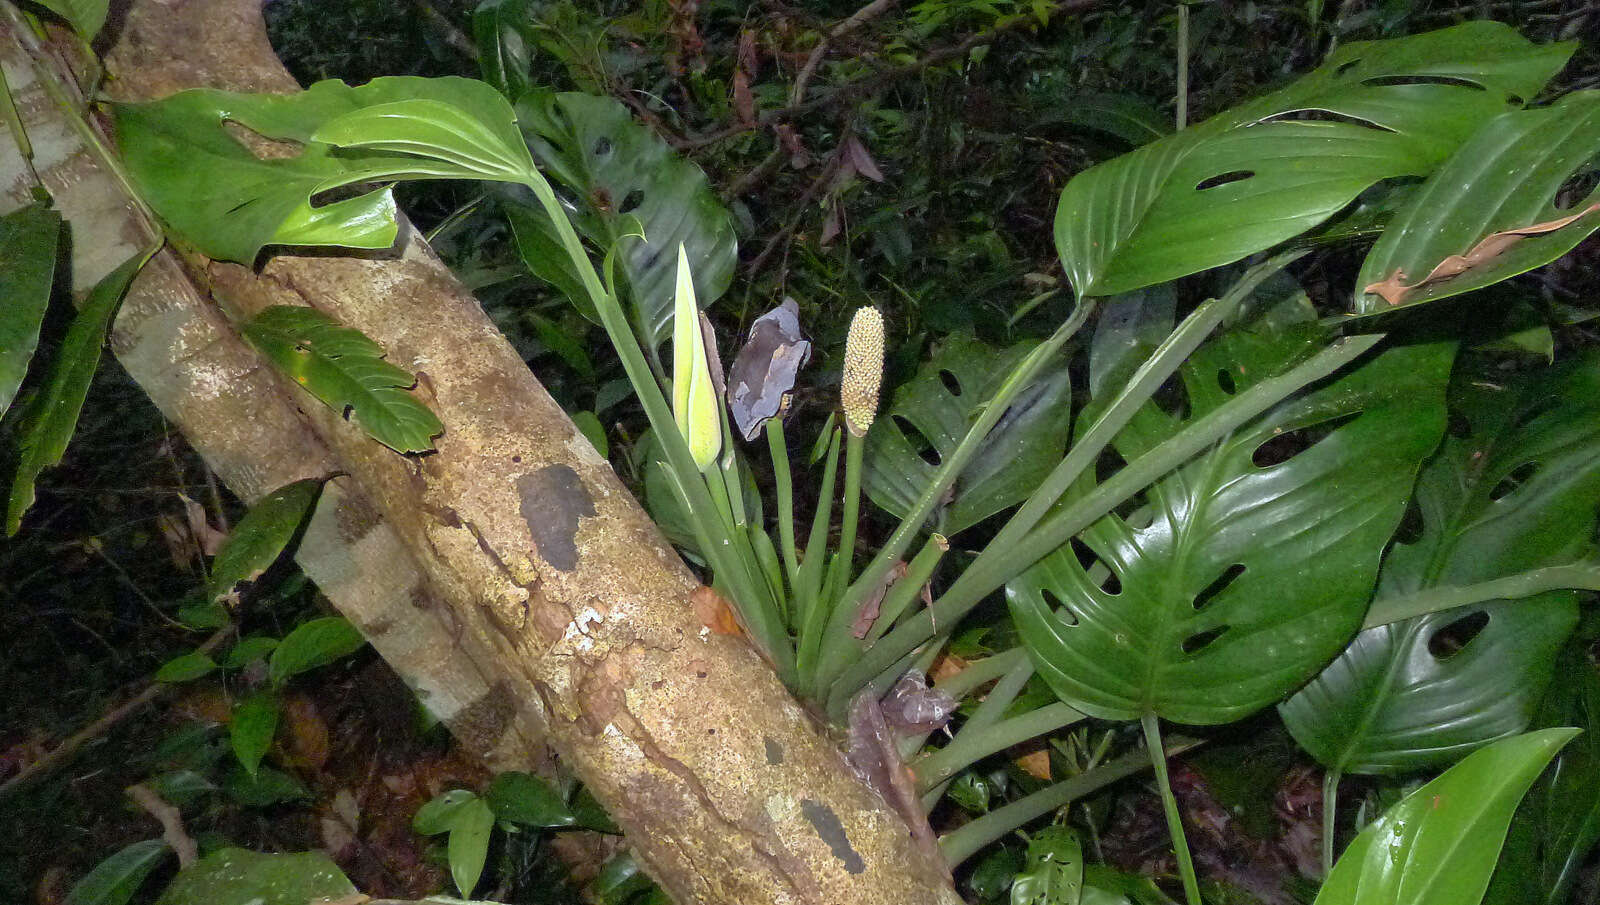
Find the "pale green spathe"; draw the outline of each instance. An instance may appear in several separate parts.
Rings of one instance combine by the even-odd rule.
[[[675,420],[697,466],[704,471],[712,465],[721,447],[721,429],[716,391],[710,371],[690,269],[685,248],[681,243],[679,248],[673,319],[673,407]]]

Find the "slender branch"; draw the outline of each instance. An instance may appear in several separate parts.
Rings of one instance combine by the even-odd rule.
[[[107,712],[94,722],[65,739],[55,748],[0,785],[0,800],[24,784],[61,766],[86,744],[109,731],[130,716],[169,692],[174,686],[168,683],[152,682],[136,695]],[[210,653],[220,646],[232,630],[232,626],[225,626],[213,634],[196,649],[201,653]]]
[[[1331,769],[1325,774],[1322,789],[1322,802],[1323,810],[1321,852],[1323,875],[1325,879],[1331,872],[1335,859],[1336,850],[1335,839],[1338,787],[1343,774],[1337,769]]]
[[[198,860],[198,847],[196,841],[186,833],[180,810],[166,801],[150,787],[136,783],[125,790],[129,797],[161,825],[163,831],[162,838],[177,855],[180,868],[187,868]]]
[[[1186,0],[1178,0],[1177,16],[1176,85],[1176,105],[1175,124],[1176,130],[1180,131],[1186,128],[1188,120],[1190,12]]]
[[[1589,561],[1537,569],[1472,585],[1436,587],[1410,594],[1379,599],[1373,603],[1363,625],[1363,629],[1389,624],[1418,616],[1491,600],[1526,598],[1549,591],[1566,589],[1600,591],[1600,562]]]

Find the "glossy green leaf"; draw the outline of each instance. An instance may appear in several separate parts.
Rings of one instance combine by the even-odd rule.
[[[411,827],[421,835],[435,835],[448,832],[455,826],[458,818],[466,806],[479,797],[469,789],[453,789],[439,794],[421,807],[414,816]]]
[[[41,325],[50,298],[57,261],[57,249],[62,230],[60,214],[41,205],[31,205],[0,217],[0,415],[4,414],[10,406],[25,375],[38,343]]]
[[[1010,905],[1080,905],[1083,892],[1084,864],[1081,844],[1076,833],[1068,827],[1052,826],[1037,832],[1029,843],[1025,871],[1016,875],[1011,888]]]
[[[1499,282],[1557,259],[1600,227],[1600,187],[1557,208],[1558,192],[1569,180],[1600,167],[1600,90],[1573,93],[1546,107],[1503,114],[1485,125],[1427,180],[1389,224],[1365,260],[1356,282],[1355,311],[1373,313],[1450,297]],[[1430,281],[1437,268],[1462,255],[1468,266],[1460,274]],[[1530,233],[1514,240],[1491,236],[1521,229]],[[1390,282],[1390,302],[1371,289]]]
[[[259,768],[261,760],[270,747],[276,732],[279,718],[279,708],[276,696],[266,692],[258,692],[242,700],[234,707],[229,728],[230,745],[239,763],[248,774],[254,776]]]
[[[284,772],[262,764],[253,775],[236,765],[224,778],[223,789],[225,793],[240,804],[249,807],[263,808],[290,801],[304,801],[312,798],[310,791],[298,780]]]
[[[1476,905],[1481,901],[1518,802],[1548,762],[1578,731],[1573,729],[1549,729],[1503,740],[1471,755],[1438,778],[1421,787],[1362,831],[1339,859],[1315,901],[1315,905]]]
[[[1014,365],[1036,345],[1024,342],[1001,351],[965,335],[952,335],[911,381],[897,388],[887,409],[874,422],[866,438],[864,488],[873,502],[898,518],[910,513],[939,468],[923,454],[941,459],[953,452]],[[1070,422],[1070,378],[1064,366],[1039,378],[1034,385],[1022,391],[957,480],[950,497],[934,512],[931,528],[949,536],[1027,498],[1059,460],[1065,448]]]
[[[152,777],[144,783],[164,800],[181,807],[203,794],[217,790],[217,786],[204,776],[192,770],[173,770]]]
[[[103,27],[108,16],[109,0],[33,0],[41,6],[55,13],[68,22],[77,33],[86,41],[93,39]]]
[[[534,31],[530,0],[482,0],[475,9],[472,18],[473,33],[478,52],[478,62],[483,79],[513,102],[533,86],[530,77],[530,65],[537,43]]]
[[[212,563],[209,594],[212,600],[227,599],[237,601],[239,583],[253,582],[275,563],[296,536],[312,510],[321,490],[322,482],[315,479],[305,479],[281,487],[257,501],[235,527]]]
[[[1375,581],[1381,552],[1402,515],[1418,465],[1436,444],[1445,421],[1444,391],[1451,355],[1449,347],[1426,345],[1396,348],[1367,359],[1343,375],[1271,409],[1151,487],[1144,506],[1137,499],[1082,534],[1083,553],[1065,545],[1006,586],[1017,627],[1041,675],[1068,705],[1103,719],[1133,719],[1149,712],[1182,724],[1218,724],[1241,718],[1281,699],[1327,663],[1359,627]],[[1148,403],[1117,437],[1116,450],[1125,459],[1135,458],[1255,383],[1294,365],[1324,345],[1314,327],[1275,335],[1231,331],[1201,347],[1180,370],[1189,413],[1180,418]]]
[[[1414,542],[1396,544],[1385,559],[1377,599],[1438,587],[1467,585],[1577,559],[1589,552],[1600,491],[1600,356],[1589,355],[1533,374],[1505,374],[1484,363],[1465,368],[1450,388],[1455,427],[1419,476],[1415,495],[1422,527]],[[1557,652],[1577,620],[1574,594],[1553,591],[1527,600],[1496,601],[1365,630],[1323,673],[1279,708],[1285,723],[1300,744],[1326,766],[1346,773],[1398,773],[1446,764],[1479,746],[1525,729],[1546,687]],[[1459,650],[1439,647],[1454,623],[1488,618]]]
[[[313,207],[312,197],[349,185],[418,178],[463,178],[522,181],[533,165],[517,132],[510,106],[489,84],[462,78],[385,77],[355,88],[331,79],[296,94],[264,96],[195,88],[152,103],[115,105],[118,143],[139,192],[177,234],[211,257],[250,263],[266,244],[386,248],[394,243],[398,229],[391,190],[385,187]],[[305,145],[299,156],[260,159],[224,129],[230,121],[266,137]]]
[[[553,93],[535,90],[520,97],[516,107],[518,122],[537,162],[570,195],[564,199],[578,233],[605,250],[633,228],[626,215],[636,217],[646,239],[619,245],[619,268],[627,283],[634,329],[654,360],[672,329],[676,257],[679,244],[683,245],[693,273],[695,294],[702,307],[712,304],[729,286],[737,258],[737,243],[731,215],[712,190],[700,168],[676,155],[666,143],[632,118],[626,107],[614,99],[579,93]],[[550,242],[553,232],[548,225],[534,225],[545,213],[519,188],[508,205],[522,255],[536,274],[551,281],[571,298],[580,299],[566,284],[571,276],[554,276],[566,265],[554,257],[561,251]],[[518,204],[525,209],[520,218],[514,211]]]
[[[227,669],[241,668],[269,656],[280,643],[279,639],[266,636],[250,636],[240,640],[223,659],[220,665]]]
[[[357,890],[330,857],[319,851],[297,853],[267,854],[232,847],[219,849],[179,872],[155,905],[306,905],[311,902],[341,900],[352,896]]]
[[[1171,116],[1158,111],[1142,98],[1127,94],[1087,92],[1073,95],[1061,102],[1059,108],[1046,115],[1042,124],[1058,121],[1071,126],[1092,129],[1122,139],[1130,146],[1137,147],[1171,134],[1173,130]]]
[[[1164,894],[1150,877],[1140,874],[1125,873],[1101,864],[1091,864],[1085,866],[1084,887],[1080,905],[1178,905],[1171,898]]]
[[[1557,755],[1521,803],[1512,823],[1506,844],[1484,900],[1489,905],[1562,905],[1568,901],[1592,850],[1600,840],[1600,676],[1579,647],[1569,646],[1561,659],[1557,675],[1540,709],[1539,722],[1548,727],[1577,726],[1585,731]]]
[[[1078,295],[1112,295],[1235,261],[1295,236],[1334,215],[1375,182],[1395,177],[1428,175],[1483,122],[1530,99],[1563,66],[1575,45],[1534,46],[1503,24],[1484,21],[1394,40],[1350,43],[1340,46],[1320,68],[1275,92],[1076,175],[1063,190],[1055,221],[1056,246]]]
[[[539,827],[566,827],[576,824],[576,818],[558,794],[543,780],[524,772],[508,771],[496,775],[484,796],[497,818],[525,825]]]
[[[291,677],[336,661],[359,650],[366,642],[360,632],[344,617],[330,616],[310,620],[296,627],[273,650],[269,666],[269,677],[274,684],[279,684]]]
[[[157,682],[178,683],[191,681],[209,674],[218,668],[218,664],[207,654],[197,651],[192,651],[167,660],[156,672],[154,678]]]
[[[622,831],[605,809],[595,798],[586,785],[579,789],[572,802],[571,809],[575,819],[575,825],[584,828],[611,835],[619,835]]]
[[[637,861],[629,851],[623,851],[606,861],[593,884],[598,901],[603,905],[631,905],[637,897],[650,891],[656,886],[640,868]]]
[[[358,330],[340,325],[326,314],[308,307],[280,305],[267,308],[242,327],[243,337],[277,367],[328,406],[345,415],[353,414],[356,422],[374,439],[401,453],[431,451],[433,438],[445,429],[435,414],[406,390],[417,382],[413,375],[383,359],[384,350]]]
[[[168,856],[170,850],[165,842],[159,839],[151,839],[130,844],[103,860],[73,886],[66,896],[65,905],[125,905],[134,895],[152,870]]]
[[[99,363],[107,332],[131,281],[154,250],[140,252],[111,272],[92,288],[67,329],[43,387],[23,413],[18,467],[10,491],[6,527],[7,536],[17,534],[24,513],[35,500],[35,483],[41,471],[59,463],[75,431],[80,412]]]
[[[464,804],[456,815],[447,842],[447,858],[453,881],[463,897],[469,898],[481,877],[495,820],[494,813],[482,799],[475,798]]]

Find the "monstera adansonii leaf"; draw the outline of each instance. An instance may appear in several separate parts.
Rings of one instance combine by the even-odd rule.
[[[1600,227],[1600,186],[1583,197],[1561,195],[1569,183],[1600,167],[1600,90],[1570,94],[1551,106],[1502,114],[1481,128],[1413,194],[1393,218],[1365,260],[1356,284],[1355,311],[1371,313],[1453,296],[1496,283],[1557,259]]]
[[[713,192],[699,167],[677,155],[663,140],[632,118],[626,107],[614,99],[574,92],[558,93],[536,90],[524,94],[516,104],[517,119],[532,154],[553,181],[567,190],[563,202],[579,233],[606,250],[625,232],[624,217],[631,214],[643,228],[645,240],[628,239],[618,248],[617,265],[630,290],[635,331],[655,361],[659,347],[671,334],[678,247],[684,247],[693,276],[697,301],[704,308],[720,297],[730,283],[738,255],[732,215]],[[505,205],[521,254],[532,271],[578,301],[579,309],[592,319],[580,293],[570,290],[569,263],[543,210],[525,190],[508,190]]]
[[[248,263],[268,244],[384,248],[394,243],[398,228],[391,190],[386,186],[321,204],[316,197],[351,185],[423,178],[468,178],[518,182],[537,176],[508,102],[486,83],[462,78],[383,77],[356,88],[331,79],[294,94],[248,94],[205,89],[187,90],[155,102],[115,105],[117,140],[130,174],[141,195],[174,232],[210,257]],[[302,145],[297,156],[260,157],[229,133],[230,122],[270,139]]]
[[[1384,560],[1377,599],[1442,586],[1467,585],[1579,559],[1590,550],[1600,492],[1600,356],[1589,355],[1531,375],[1507,375],[1485,367],[1466,367],[1451,385],[1452,430],[1420,474],[1415,495],[1421,518],[1421,532],[1412,543],[1397,543]],[[1368,629],[1331,665],[1279,709],[1296,740],[1331,771],[1391,774],[1445,765],[1486,743],[1522,732],[1535,712],[1560,648],[1577,619],[1575,593],[1556,591],[1521,600],[1489,602]]]
[[[1447,345],[1399,346],[1358,362],[1352,369],[1276,406],[1152,486],[1142,507],[1136,498],[1127,509],[1142,516],[1110,514],[1069,543],[1006,585],[1013,617],[1039,673],[1068,705],[1103,719],[1135,719],[1150,713],[1183,724],[1215,724],[1236,720],[1280,700],[1333,658],[1359,627],[1370,598],[1382,551],[1403,514],[1417,468],[1437,443],[1445,423],[1444,392],[1452,351]],[[1149,403],[1115,439],[1116,453],[1131,460],[1256,383],[1295,364],[1324,345],[1317,327],[1305,326],[1272,333],[1232,331],[1200,348],[1180,370],[1188,413],[1179,417]]]
[[[1025,341],[1002,351],[966,335],[952,335],[910,381],[896,389],[888,410],[876,419],[866,439],[864,488],[872,502],[901,519],[912,510],[939,467],[925,458],[923,452],[940,461],[954,451],[1014,365],[1037,344]],[[1057,368],[1023,390],[988,435],[981,449],[962,472],[948,497],[933,514],[931,528],[949,536],[1025,499],[1061,459],[1070,425],[1071,383],[1066,368]]]
[[[1563,67],[1575,44],[1535,46],[1506,25],[1482,21],[1406,38],[1342,45],[1320,68],[1280,90],[1080,173],[1063,190],[1055,221],[1056,246],[1078,296],[1108,296],[1233,262],[1293,237],[1332,216],[1370,186],[1386,178],[1427,176],[1489,118],[1519,107]]]

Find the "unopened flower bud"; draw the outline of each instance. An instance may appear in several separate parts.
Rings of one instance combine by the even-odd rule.
[[[848,428],[854,436],[860,437],[866,434],[875,417],[883,368],[884,344],[883,317],[876,307],[862,307],[857,310],[850,325],[847,341],[841,388],[841,401]]]

